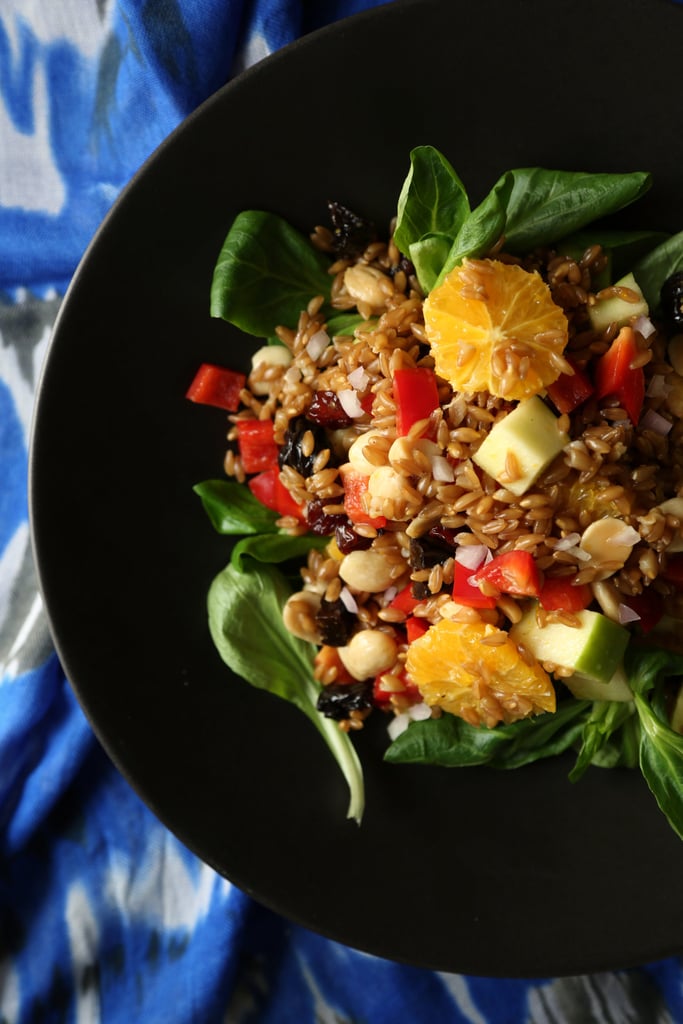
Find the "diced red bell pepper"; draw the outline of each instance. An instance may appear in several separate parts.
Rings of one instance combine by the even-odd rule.
[[[575,370],[573,374],[563,373],[551,384],[547,388],[548,396],[561,414],[567,414],[572,412],[587,400],[593,393],[593,385],[586,372],[568,360]]]
[[[369,477],[345,465],[340,471],[344,490],[344,498],[343,503],[346,514],[351,521],[356,524],[365,524],[380,529],[386,526],[387,520],[385,516],[370,516],[366,509],[364,498],[368,491],[368,485]]]
[[[246,374],[212,364],[204,363],[199,368],[189,388],[186,393],[186,397],[191,401],[224,409],[231,412],[237,411],[240,403],[240,393],[246,382]]]
[[[586,584],[572,585],[571,578],[563,577],[552,577],[546,576],[540,590],[539,603],[546,611],[553,611],[558,610],[573,613],[583,610],[591,603],[593,596],[591,588]]]
[[[278,447],[274,440],[274,426],[271,420],[246,419],[237,421],[236,425],[238,446],[243,467],[246,473],[255,473],[277,467],[278,459]]]
[[[393,394],[396,406],[396,428],[399,436],[406,436],[414,424],[429,417],[439,407],[439,399],[435,373],[432,369],[425,367],[405,368],[395,370],[393,377]]]
[[[475,571],[466,567],[456,560],[454,564],[454,573],[452,593],[453,601],[470,607],[482,609],[491,609],[496,607],[496,598],[482,593],[479,587],[469,582]]]
[[[472,576],[472,580],[478,584],[483,581],[490,582],[499,592],[519,596],[538,596],[540,589],[540,579],[538,569],[532,555],[528,551],[520,550],[514,550],[497,556],[477,570]]]
[[[645,381],[643,368],[630,365],[639,353],[633,329],[629,326],[623,326],[605,354],[598,359],[595,369],[595,393],[597,398],[616,397],[635,426],[639,421],[645,393]]]
[[[416,605],[420,603],[418,599],[413,595],[412,586],[411,583],[399,591],[389,604],[389,607],[404,612],[408,615],[412,613]]]
[[[430,625],[428,621],[423,618],[415,616],[409,616],[404,623],[405,627],[408,643],[412,643],[414,640],[418,639],[426,633]]]
[[[664,613],[664,606],[661,594],[655,591],[648,591],[639,595],[624,596],[623,602],[640,617],[636,624],[644,635],[650,632],[660,621]]]
[[[302,522],[306,522],[304,508],[296,503],[287,489],[279,478],[279,472],[277,468],[271,468],[252,477],[247,481],[249,489],[262,504],[283,516],[294,516]]]

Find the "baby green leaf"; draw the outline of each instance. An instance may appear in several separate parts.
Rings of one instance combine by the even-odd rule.
[[[513,252],[527,252],[536,247],[554,242],[598,219],[614,213],[642,196],[651,187],[651,175],[645,171],[620,174],[559,171],[540,168],[522,168],[511,171],[514,183],[508,204],[505,248]]]
[[[212,581],[208,597],[209,627],[213,641],[222,659],[232,671],[254,686],[267,691],[297,706],[314,724],[326,742],[346,778],[350,792],[348,815],[360,822],[364,807],[364,790],[362,768],[353,744],[334,722],[318,713],[316,704],[320,689],[311,672],[315,646],[296,637],[284,627],[281,611],[291,591],[282,575],[274,566],[258,563],[244,554],[239,569],[231,563]]]
[[[279,514],[267,508],[256,498],[246,486],[235,481],[218,479],[205,481],[194,486],[193,490],[200,498],[204,508],[215,530],[219,533],[227,535],[237,535],[277,532],[276,522]]]
[[[478,258],[486,254],[501,238],[505,230],[506,220],[506,210],[513,184],[512,176],[504,174],[480,204],[468,215],[455,239],[437,280],[435,286],[439,285],[450,270],[467,258]]]
[[[296,326],[299,315],[313,296],[322,295],[329,299],[331,279],[327,272],[328,260],[313,247],[309,240],[280,216],[267,212],[250,210],[238,214],[224,242],[214,269],[210,299],[210,316],[221,318],[258,337],[270,337],[276,325]]]
[[[408,255],[411,246],[427,235],[447,235],[452,241],[469,211],[469,203],[466,191],[459,177],[442,153],[430,146],[420,146],[412,150],[410,156],[410,169],[401,191],[397,206],[397,220],[394,236],[395,244],[404,255]]]
[[[660,305],[660,292],[662,286],[669,276],[678,271],[683,270],[683,231],[672,236],[652,250],[638,261],[633,267],[633,273],[647,301],[651,312],[656,312]]]

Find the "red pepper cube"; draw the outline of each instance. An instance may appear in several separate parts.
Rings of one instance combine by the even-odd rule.
[[[365,497],[368,491],[368,485],[369,477],[351,468],[350,464],[342,467],[340,473],[344,490],[344,496],[343,503],[346,514],[352,523],[370,525],[378,530],[386,526],[387,520],[385,516],[371,516],[366,510]]]
[[[242,373],[204,362],[199,368],[186,394],[186,398],[194,402],[220,408],[232,412],[236,412],[240,404],[240,394],[246,383],[246,375]]]
[[[415,423],[428,418],[439,406],[439,398],[435,372],[431,369],[423,367],[405,368],[395,370],[393,376],[393,394],[396,406],[396,426],[399,437],[407,435]]]
[[[587,400],[593,393],[593,385],[587,374],[580,368],[569,361],[575,370],[573,374],[563,373],[551,384],[547,388],[548,395],[555,406],[561,414],[571,413]]]
[[[478,586],[469,582],[474,574],[474,570],[468,568],[456,560],[454,564],[454,573],[452,593],[453,601],[470,607],[484,609],[491,609],[496,607],[496,598],[482,593]]]
[[[632,363],[639,353],[633,329],[629,326],[624,326],[620,331],[605,354],[597,360],[595,371],[595,394],[598,399],[609,397],[616,398],[635,426],[639,421],[645,394],[645,382],[643,367],[634,367]]]
[[[274,440],[274,428],[271,420],[244,419],[236,422],[238,447],[243,468],[246,473],[255,473],[277,467],[279,449]]]
[[[538,596],[540,589],[540,578],[536,564],[532,556],[529,552],[521,550],[514,550],[497,556],[474,573],[471,581],[478,583],[485,581],[489,583],[502,593],[510,594],[518,596]]]
[[[429,621],[417,616],[411,616],[406,619],[405,626],[408,644],[418,639],[426,633],[430,625]]]
[[[413,595],[412,584],[409,584],[398,592],[389,604],[389,607],[403,612],[410,616],[416,606],[421,602]]]
[[[277,468],[270,468],[250,478],[247,483],[249,488],[256,498],[264,505],[282,516],[292,516],[305,523],[305,513],[304,508],[296,503],[287,489],[279,478],[279,472]]]
[[[539,604],[546,610],[550,611],[559,610],[571,613],[575,613],[583,610],[591,604],[593,597],[591,587],[585,584],[573,585],[570,577],[552,577],[546,576],[540,590],[539,597]]]

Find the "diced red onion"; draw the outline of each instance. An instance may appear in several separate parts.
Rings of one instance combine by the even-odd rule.
[[[354,614],[358,612],[358,604],[348,588],[344,586],[340,592],[339,597],[347,611]]]
[[[624,525],[623,528],[610,537],[607,543],[622,546],[633,546],[641,540],[639,532],[629,525]]]
[[[440,482],[454,482],[454,472],[453,467],[446,457],[441,455],[432,455],[431,460],[432,474],[434,479]]]
[[[369,382],[369,378],[363,366],[357,366],[352,372],[348,374],[348,380],[354,389],[363,392]]]
[[[641,616],[629,606],[620,602],[618,609],[618,617],[619,623],[623,625],[640,620]]]
[[[668,435],[673,425],[670,421],[652,409],[647,409],[640,422],[640,427],[649,430],[658,435],[664,437]]]
[[[645,339],[649,338],[655,331],[655,327],[649,317],[644,316],[640,316],[634,321],[633,328]]]
[[[407,712],[411,720],[416,721],[426,720],[431,717],[431,708],[425,703],[423,702],[410,706]]]
[[[571,549],[577,545],[580,540],[580,535],[577,533],[570,533],[556,542],[555,546],[555,550],[564,551]]]
[[[329,337],[324,330],[319,330],[311,336],[306,346],[306,351],[309,357],[313,360],[318,359],[329,345],[330,341]]]
[[[397,596],[398,592],[398,587],[392,584],[384,593],[384,601],[388,604]]]
[[[393,741],[407,729],[411,721],[410,715],[406,712],[393,716],[387,727],[387,731],[391,740]]]
[[[483,564],[490,553],[488,548],[484,545],[461,545],[458,546],[455,560],[464,567],[471,570],[476,570]]]
[[[649,383],[646,392],[646,396],[654,398],[663,398],[667,396],[671,389],[671,386],[666,383],[665,376],[661,374],[654,374]]]
[[[358,418],[363,415],[364,411],[360,403],[357,392],[352,389],[343,389],[337,392],[337,396],[342,407],[347,416],[353,419]]]

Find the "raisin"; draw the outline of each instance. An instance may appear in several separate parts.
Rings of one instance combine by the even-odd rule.
[[[409,564],[415,570],[430,569],[446,560],[452,553],[453,549],[439,537],[434,535],[430,533],[417,539],[412,538],[410,542]]]
[[[372,708],[372,682],[364,681],[351,684],[331,684],[324,687],[317,701],[317,710],[327,717],[337,721],[342,721],[348,718],[352,711],[363,711]]]
[[[378,238],[374,224],[368,220],[356,214],[338,202],[329,201],[327,205],[333,228],[333,247],[336,255],[343,259],[354,259],[362,254],[369,245]]]
[[[315,391],[306,413],[309,420],[330,429],[343,429],[351,425],[353,421],[344,410],[336,392],[329,390]]]
[[[372,543],[371,538],[361,537],[355,530],[352,523],[348,520],[344,523],[340,523],[335,529],[335,541],[341,553],[345,555],[356,550],[364,550],[370,547]]]
[[[678,328],[683,327],[683,271],[678,271],[671,275],[663,284],[660,293],[662,315],[670,326]]]
[[[307,503],[306,510],[306,520],[311,532],[318,535],[329,536],[335,533],[337,527],[348,522],[346,514],[336,513],[331,514],[324,511],[325,506],[331,504],[331,499],[315,499]]]
[[[356,618],[345,606],[341,600],[328,601],[323,598],[315,617],[315,622],[321,637],[321,643],[335,647],[345,646],[350,638],[356,626]]]
[[[310,422],[306,417],[302,415],[290,420],[278,456],[278,463],[280,470],[286,466],[291,466],[304,477],[313,474],[313,466],[317,453],[321,450],[329,447],[327,436],[322,428]],[[304,455],[302,448],[303,437],[310,430],[313,434],[313,451],[308,455]]]

